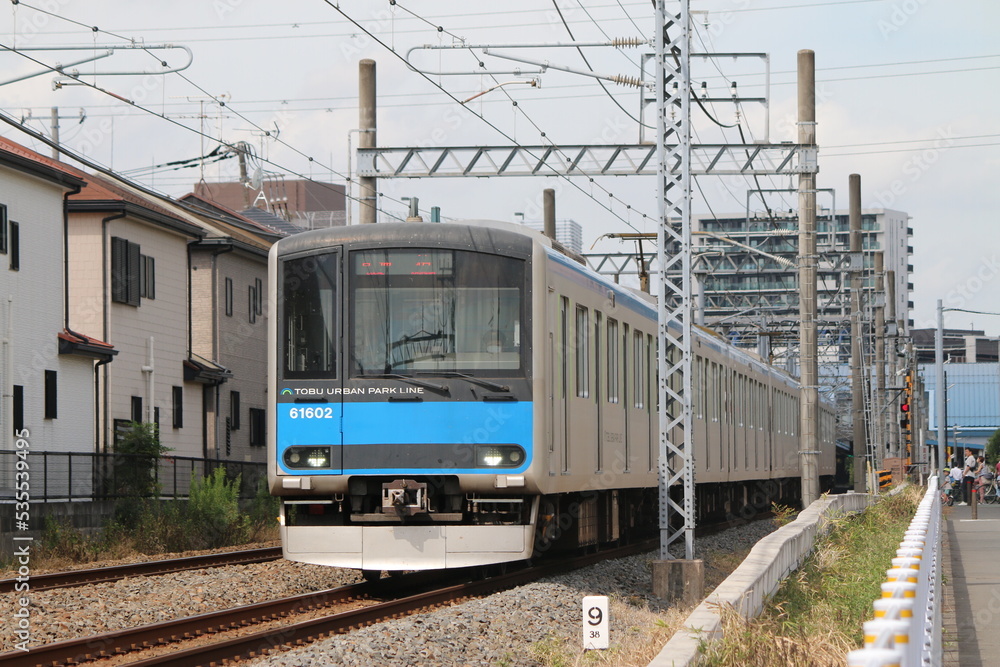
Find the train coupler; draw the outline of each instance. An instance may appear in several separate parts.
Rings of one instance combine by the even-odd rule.
[[[386,514],[394,514],[400,518],[428,512],[428,505],[427,484],[403,479],[382,484],[382,512]]]

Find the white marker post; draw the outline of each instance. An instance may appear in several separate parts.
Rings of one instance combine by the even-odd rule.
[[[609,645],[609,623],[608,596],[585,596],[583,600],[583,650],[602,649],[607,649]]]

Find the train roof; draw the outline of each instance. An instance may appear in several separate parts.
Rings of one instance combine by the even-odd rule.
[[[589,274],[610,288],[644,302],[655,311],[656,305],[655,298],[632,288],[618,284],[587,268],[582,258],[538,231],[517,223],[485,219],[471,219],[442,223],[420,222],[384,223],[325,228],[300,233],[278,240],[273,251],[282,255],[293,254],[348,242],[370,243],[411,241],[423,244],[465,245],[475,250],[523,255],[530,255],[535,243],[550,249],[550,253],[562,255],[576,265],[576,270]],[[757,367],[761,371],[789,385],[799,386],[798,380],[786,372],[763,360],[754,353],[734,346],[712,330],[694,325],[692,334],[700,343],[735,362]],[[433,230],[435,238],[429,241],[425,234]]]
[[[277,252],[282,255],[313,250],[346,242],[367,243],[419,243],[425,245],[465,245],[475,250],[524,255],[530,255],[533,243],[549,244],[548,239],[531,229],[509,223],[476,220],[459,223],[436,223],[422,222],[384,223],[325,228],[300,233],[282,239],[276,244]],[[428,238],[428,232],[433,232],[433,238]]]

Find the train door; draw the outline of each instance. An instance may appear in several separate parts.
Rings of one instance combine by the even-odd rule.
[[[629,437],[632,444],[631,451],[636,460],[636,468],[640,470],[649,466],[644,466],[650,436],[648,415],[646,411],[648,406],[647,399],[648,374],[647,367],[647,339],[643,332],[634,329],[632,336],[629,363],[631,367],[631,384],[627,406]]]
[[[604,351],[606,363],[606,371],[604,375],[604,399],[600,405],[602,429],[603,450],[605,454],[605,468],[620,471],[627,471],[629,464],[624,447],[625,429],[624,411],[621,402],[621,337],[619,321],[608,316],[605,320]]]
[[[566,452],[568,445],[567,427],[568,343],[569,329],[568,331],[569,305],[568,298],[551,293],[552,307],[549,311],[557,313],[553,323],[555,325],[550,333],[550,349],[552,398],[551,402],[552,438],[549,444],[549,473],[566,472],[568,463]]]
[[[595,374],[592,367],[593,349],[591,334],[591,310],[583,305],[577,304],[572,309],[572,333],[570,337],[572,350],[572,372],[568,402],[569,417],[567,421],[568,431],[568,442],[573,443],[572,451],[567,452],[567,470],[579,474],[589,474],[599,469],[599,463],[595,459],[590,443],[597,449],[594,441],[599,422],[598,412],[593,409],[592,394],[594,390],[593,378]]]

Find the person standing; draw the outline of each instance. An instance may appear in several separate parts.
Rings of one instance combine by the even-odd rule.
[[[975,478],[975,472],[977,465],[976,457],[972,453],[972,449],[965,448],[965,457],[963,473],[963,504],[967,504],[972,502],[973,485]]]

